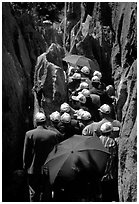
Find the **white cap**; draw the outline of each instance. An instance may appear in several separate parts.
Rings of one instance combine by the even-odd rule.
[[[71,96],[72,100],[77,101],[79,101],[77,97],[78,96],[72,96],[72,98]]]
[[[93,76],[91,80],[93,82],[101,83],[100,82],[100,78],[97,76]]]
[[[82,103],[84,103],[82,104],[86,103],[86,98],[83,94],[79,94],[77,97],[77,100]]]
[[[81,74],[79,73],[74,73],[72,77],[72,79],[81,79]]]
[[[59,122],[60,120],[60,113],[57,111],[53,112],[50,116],[50,120],[52,121]]]
[[[86,121],[91,119],[91,115],[88,111],[83,111],[79,116],[78,114],[77,119],[85,120]]]
[[[103,124],[102,124],[100,128],[101,132],[103,133],[107,133],[112,131],[113,129],[112,123],[111,122],[107,122]]]
[[[98,110],[103,113],[106,114],[110,114],[111,110],[110,106],[106,104],[103,104]]]
[[[88,89],[84,89],[83,88],[82,93],[85,97],[89,97],[90,95],[90,91]]]
[[[85,89],[89,88],[89,84],[85,82],[81,82],[79,88],[80,89]]]
[[[65,113],[61,115],[61,121],[64,123],[69,123],[71,121],[71,117],[70,114],[66,113]]]
[[[97,76],[100,80],[102,77],[102,76],[101,72],[97,71],[96,70],[93,74],[93,76]]]
[[[70,111],[70,107],[69,104],[65,103],[63,103],[60,108],[60,111],[63,112],[69,112]]]
[[[84,111],[82,108],[78,110],[77,111],[77,116],[80,116]]]
[[[35,116],[36,123],[37,122],[42,122],[46,121],[46,117],[44,113],[40,112],[38,112]]]
[[[83,66],[85,67],[82,67],[81,72],[88,75],[90,74],[90,70],[87,66]]]

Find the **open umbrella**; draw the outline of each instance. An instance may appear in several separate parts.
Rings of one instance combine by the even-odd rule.
[[[98,64],[90,59],[80,55],[67,55],[64,59],[63,57],[63,61],[65,61],[73,65],[83,66],[87,66],[93,73],[96,69],[97,70],[99,71],[99,67]]]
[[[86,136],[86,137],[78,135],[74,135],[74,136],[62,142],[55,147],[50,154],[49,154],[44,166],[44,172],[47,168],[49,172],[50,182],[52,185],[57,177],[61,177],[68,181],[73,180],[76,176],[80,170],[92,168],[92,167],[97,168],[98,172],[101,173],[104,171],[107,160],[109,153],[106,149],[102,144],[98,137],[94,136]]]

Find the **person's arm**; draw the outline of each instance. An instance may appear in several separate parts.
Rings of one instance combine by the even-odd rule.
[[[32,159],[32,135],[30,138],[26,133],[25,138],[24,144],[23,155],[23,169],[26,170],[30,167]]]

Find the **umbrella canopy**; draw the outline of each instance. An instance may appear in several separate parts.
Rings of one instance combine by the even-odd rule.
[[[63,57],[63,61],[65,61],[71,64],[79,66],[86,66],[93,72],[96,70],[100,71],[99,70],[99,66],[94,62],[90,59],[80,55],[67,55],[64,59]]]
[[[74,135],[74,136],[62,142],[55,147],[50,154],[49,154],[44,166],[44,170],[48,168],[50,180],[50,183],[53,184],[56,178],[57,177],[61,177],[69,181],[74,179],[80,170],[92,168],[93,164],[95,169],[96,167],[100,174],[104,171],[107,160],[109,153],[103,145],[98,137],[94,136],[86,136],[86,137],[78,135]]]

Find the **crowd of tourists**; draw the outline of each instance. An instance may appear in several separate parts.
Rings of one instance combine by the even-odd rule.
[[[94,71],[92,75],[90,74],[90,70],[87,66],[79,67],[70,66],[68,70],[68,100],[61,104],[60,109],[50,114],[51,126],[45,126],[46,118],[44,113],[37,113],[35,117],[37,126],[35,129],[27,132],[25,138],[23,156],[23,165],[29,176],[29,183],[30,201],[103,201],[118,201],[118,140],[121,124],[116,118],[116,99],[114,87],[111,84],[106,86],[102,79],[102,73],[99,71]],[[47,158],[53,147],[61,142],[75,135],[82,135],[82,137],[89,136],[97,136],[100,140],[106,149],[111,153],[107,163],[104,174],[99,179],[98,184],[91,182],[83,183],[83,176],[80,180],[80,184],[74,188],[74,184],[67,184],[66,189],[59,189],[55,191],[50,184],[48,174],[43,172],[43,166]],[[80,196],[74,200],[72,191],[78,190]],[[85,190],[89,188],[89,194],[86,198],[81,189]]]

